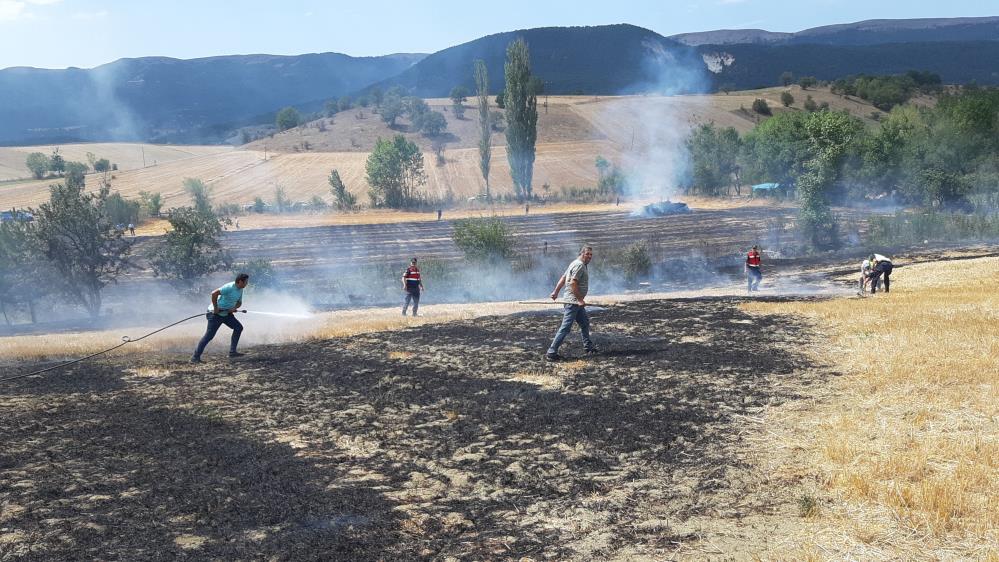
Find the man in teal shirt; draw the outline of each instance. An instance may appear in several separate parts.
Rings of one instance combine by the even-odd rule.
[[[233,330],[230,347],[229,357],[238,357],[244,355],[236,350],[243,327],[233,314],[242,303],[242,292],[248,283],[249,275],[245,273],[239,273],[234,281],[222,286],[211,293],[212,309],[206,314],[208,325],[205,333],[200,341],[194,354],[190,359],[191,363],[202,363],[201,356],[205,348],[214,337],[222,324],[226,325]]]

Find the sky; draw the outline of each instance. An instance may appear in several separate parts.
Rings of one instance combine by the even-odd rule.
[[[163,56],[181,58],[260,53],[289,55],[316,52],[339,52],[354,56],[373,56],[401,52],[429,53],[489,34],[532,27],[632,23],[665,35],[706,30],[752,28],[789,32],[825,25],[884,18],[964,17],[999,15],[999,0],[951,0],[944,2],[921,0],[818,0],[789,2],[773,0],[682,0],[674,2],[647,0],[608,2],[604,0],[487,0],[479,3],[430,0],[413,2],[317,0],[0,0],[0,68],[23,65],[44,68],[93,67],[126,57]]]

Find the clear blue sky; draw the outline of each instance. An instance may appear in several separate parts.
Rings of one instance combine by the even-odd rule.
[[[485,0],[480,2],[424,0],[397,2],[378,0],[228,0],[0,0],[0,67],[31,66],[47,68],[92,67],[121,58],[157,55],[184,58],[247,53],[293,54],[334,51],[359,56],[406,52],[431,52],[492,33],[532,27],[632,23],[666,35],[715,29],[760,28],[772,31],[796,31],[810,27],[880,18],[954,17],[999,15],[999,0],[950,0],[946,2],[917,0],[798,0],[792,3],[773,0],[681,0],[677,2],[646,0],[609,2],[605,0]]]

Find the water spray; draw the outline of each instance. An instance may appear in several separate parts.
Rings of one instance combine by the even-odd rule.
[[[310,315],[304,315],[284,313],[279,313],[273,312],[240,310],[239,312],[277,317],[291,318],[296,319],[310,319],[313,317]]]

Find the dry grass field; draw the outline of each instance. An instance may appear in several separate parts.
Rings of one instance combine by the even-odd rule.
[[[0,181],[14,179],[29,178],[31,174],[25,164],[27,154],[34,152],[41,152],[50,156],[56,148],[65,160],[87,163],[87,153],[93,153],[98,159],[105,158],[118,165],[119,170],[130,170],[198,156],[222,153],[232,151],[231,147],[224,146],[170,145],[159,145],[136,143],[78,143],[74,144],[9,147],[0,147]]]
[[[558,194],[562,188],[593,187],[598,179],[594,160],[599,154],[637,173],[641,191],[669,193],[672,163],[687,130],[696,124],[710,122],[748,132],[756,123],[755,115],[746,110],[758,96],[766,99],[774,111],[799,111],[805,96],[796,85],[790,88],[797,101],[790,110],[780,106],[779,97],[783,87],[716,95],[596,97],[590,96],[550,96],[548,112],[539,108],[539,133],[534,180],[537,195]],[[248,204],[257,196],[272,202],[277,185],[283,187],[292,201],[307,201],[316,195],[331,200],[327,180],[330,170],[336,168],[349,189],[363,205],[368,201],[364,164],[375,139],[396,134],[368,110],[352,110],[335,116],[326,131],[319,131],[313,123],[256,141],[237,150],[192,147],[190,158],[168,160],[164,155],[156,166],[118,171],[111,185],[125,196],[134,199],[140,191],[161,192],[167,207],[190,204],[181,187],[184,178],[198,178],[212,186],[216,203]],[[462,121],[447,113],[452,133],[443,164],[438,166],[425,138],[406,132],[405,119],[398,129],[424,147],[427,179],[424,192],[438,198],[450,191],[459,202],[481,194],[486,186],[479,172],[475,114],[470,108]],[[36,206],[47,199],[47,180],[0,183],[0,208]],[[495,133],[490,179],[493,194],[510,194],[512,189],[502,133]],[[848,100],[824,90],[808,90],[818,103],[827,101],[833,109],[844,109],[866,120],[875,108],[859,100]],[[99,145],[72,145],[74,150],[90,150],[100,156]],[[151,151],[172,148],[147,146],[147,163]],[[136,145],[122,145],[122,151],[135,151]],[[430,100],[440,108],[446,107],[444,100]],[[13,162],[23,167],[23,156],[17,156]],[[311,150],[301,151],[302,142],[309,142]],[[355,118],[360,111],[366,111],[366,119]]]
[[[761,444],[760,458],[787,481],[804,482],[815,491],[810,535],[797,537],[803,553],[822,559],[892,560],[940,559],[999,560],[999,300],[999,259],[992,257],[961,261],[943,261],[902,267],[892,274],[892,293],[866,297],[809,302],[747,303],[742,308],[753,313],[808,320],[829,338],[811,350],[816,359],[844,374],[810,401],[771,411],[766,423],[772,437]]]

